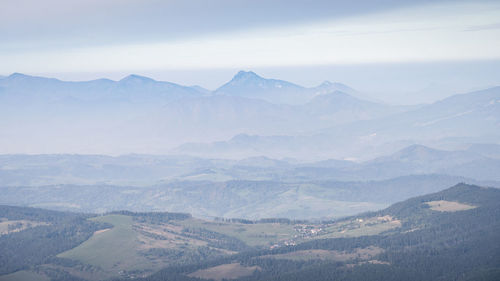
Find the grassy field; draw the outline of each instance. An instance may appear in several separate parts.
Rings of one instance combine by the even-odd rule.
[[[123,270],[131,271],[134,270],[144,270],[151,269],[151,262],[137,252],[137,249],[140,245],[137,239],[137,233],[132,229],[133,221],[132,217],[120,215],[110,215],[106,216],[98,217],[92,219],[100,222],[104,222],[112,224],[113,228],[109,230],[96,232],[90,239],[75,248],[58,255],[59,257],[72,259],[101,268],[105,271],[114,275]]]
[[[230,236],[237,238],[250,246],[267,246],[282,240],[286,240],[292,238],[296,233],[293,225],[268,223],[258,224],[248,224],[215,222],[211,222],[197,219],[188,219],[179,223],[185,227],[194,227],[203,228]]]
[[[436,211],[445,212],[452,212],[468,210],[476,208],[476,206],[474,206],[462,203],[449,201],[440,200],[438,201],[432,201],[425,203],[431,207],[429,208]]]
[[[243,266],[238,263],[232,263],[230,264],[225,264],[205,269],[199,270],[188,275],[188,276],[193,277],[204,279],[217,280],[221,280],[236,279],[241,277],[248,276],[252,275],[256,270],[260,270],[260,268],[256,266],[248,267]]]
[[[190,219],[178,223],[185,227],[192,227],[203,228],[237,238],[250,246],[260,246],[265,247],[285,241],[293,241],[297,243],[312,239],[351,237],[357,237],[367,235],[376,235],[381,233],[401,226],[401,222],[389,216],[376,217],[361,219],[344,220],[328,225],[309,225],[317,232],[313,234],[309,232],[300,231],[299,228],[303,225],[268,223],[248,224],[217,222],[207,221],[196,219]]]
[[[93,266],[102,270],[101,274],[108,277],[121,276],[130,278],[135,277],[145,276],[169,264],[182,261],[184,255],[190,256],[195,255],[200,247],[207,247],[207,242],[199,239],[187,236],[182,232],[183,226],[178,225],[178,221],[159,224],[150,224],[142,222],[136,222],[131,216],[121,215],[108,215],[92,218],[92,220],[112,224],[112,228],[96,231],[91,238],[77,247],[58,255],[58,257],[71,259]],[[220,254],[229,252],[222,249],[211,248]],[[168,253],[175,253],[172,258]],[[153,250],[153,255],[148,251]]]
[[[376,235],[381,233],[401,226],[401,222],[400,221],[389,216],[382,217],[376,217],[361,219],[354,219],[345,221],[341,221],[327,227],[315,238],[331,238],[352,237],[356,237],[368,235]]]
[[[49,281],[50,279],[46,276],[30,271],[24,270],[20,271],[18,271],[14,273],[6,275],[0,276],[0,281]]]
[[[82,263],[94,266],[103,277],[136,277],[145,276],[169,264],[174,263],[180,259],[172,260],[168,253],[173,253],[191,256],[201,247],[208,248],[207,238],[190,236],[184,232],[183,228],[206,229],[239,239],[248,245],[266,248],[314,239],[341,237],[351,237],[377,234],[400,226],[400,222],[389,216],[347,220],[328,225],[302,225],[269,223],[247,224],[207,221],[193,218],[179,221],[171,221],[159,224],[152,224],[134,221],[133,217],[122,215],[105,215],[91,219],[96,221],[110,224],[114,227],[95,232],[91,238],[77,247],[58,255],[58,257],[76,260]],[[250,274],[256,269],[247,269],[232,264],[223,267],[201,272],[204,277],[212,276],[216,279],[223,278],[231,278],[239,274]],[[283,258],[290,259],[308,259],[312,258],[341,260],[352,256],[350,254],[327,251],[319,252],[299,252]],[[209,247],[221,254],[231,254],[231,251]],[[150,250],[161,255],[150,254]]]

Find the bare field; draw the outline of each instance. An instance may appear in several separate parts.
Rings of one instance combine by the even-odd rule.
[[[248,276],[252,275],[256,270],[260,270],[259,266],[245,267],[238,263],[233,263],[229,264],[225,264],[209,268],[196,271],[187,275],[190,277],[196,277],[194,278],[208,279],[219,280],[228,279],[236,279],[241,277]]]
[[[30,228],[43,225],[49,225],[48,223],[42,222],[38,222],[26,220],[4,220],[0,222],[0,235],[8,234],[13,232],[17,232]]]
[[[0,281],[48,281],[51,279],[46,276],[41,274],[38,274],[32,271],[25,270],[21,270],[11,274],[5,275],[0,276]]]
[[[430,208],[432,210],[443,212],[450,212],[463,211],[473,209],[477,207],[477,206],[470,205],[462,203],[450,201],[440,200],[438,201],[434,201],[426,202],[426,203]]]
[[[354,259],[360,259],[364,260],[371,259],[372,257],[381,253],[384,251],[383,249],[378,247],[371,246],[366,248],[358,248],[351,252],[328,250],[317,249],[297,251],[284,254],[271,255],[261,256],[264,258],[285,259],[290,260],[323,260],[342,261],[346,261]]]

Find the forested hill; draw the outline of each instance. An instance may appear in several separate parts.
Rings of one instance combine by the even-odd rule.
[[[224,268],[235,264],[248,269],[254,268],[253,274],[241,277],[237,280],[403,280],[500,280],[500,208],[500,190],[463,184],[459,184],[444,191],[407,200],[396,204],[382,211],[346,219],[352,221],[368,221],[373,218],[397,221],[400,225],[379,234],[347,238],[338,238],[316,239],[293,246],[258,252],[242,254],[221,260],[217,263],[202,264],[180,268],[167,268],[143,280],[197,280],[192,277],[204,277],[208,279],[213,271],[225,272]]]
[[[90,238],[94,232],[110,226],[106,224],[93,222],[87,219],[92,215],[47,210],[35,208],[17,207],[0,205],[0,276],[6,274],[48,262],[56,256],[57,254],[75,247]]]
[[[381,211],[366,213],[337,220],[317,222],[270,219],[256,221],[236,220],[201,220],[184,213],[140,213],[125,211],[96,215],[61,212],[33,208],[0,206],[0,281],[9,280],[131,280],[155,281],[164,280],[266,280],[270,281],[345,280],[461,280],[500,280],[500,189],[459,184],[443,191],[406,200]]]

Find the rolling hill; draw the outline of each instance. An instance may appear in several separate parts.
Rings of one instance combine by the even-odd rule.
[[[223,278],[239,280],[333,280],[431,280],[496,280],[500,275],[500,244],[497,232],[500,228],[499,190],[460,184],[443,191],[407,200],[375,213],[370,213],[345,219],[310,230],[316,230],[315,235],[307,241],[291,246],[237,255],[215,262],[209,262],[182,268],[170,267],[142,280],[164,280],[168,275],[169,280],[196,280],[191,277],[200,277],[207,280],[219,280]],[[230,265],[234,268],[241,267],[239,271],[227,270]],[[241,272],[245,272],[244,276],[240,277]]]
[[[367,160],[386,154],[392,153],[409,145],[418,144],[441,147],[450,150],[456,150],[475,143],[498,144],[500,125],[499,119],[500,113],[500,86],[488,89],[470,93],[456,95],[432,104],[419,106],[415,109],[402,112],[391,112],[388,116],[363,120],[362,114],[357,116],[358,121],[334,125],[329,128],[318,130],[309,130],[296,135],[279,134],[265,135],[253,134],[242,142],[235,141],[243,138],[239,135],[225,141],[189,143],[178,147],[174,152],[198,156],[212,157],[216,155],[228,157],[236,152],[247,157],[264,155],[275,158],[290,157],[302,159],[325,159],[329,158]],[[345,107],[349,114],[357,114],[356,107],[371,106],[370,103],[357,103],[355,107]],[[330,110],[337,107],[330,107],[328,100],[319,102],[320,106],[324,106]],[[341,118],[341,113],[330,116],[334,118]],[[321,107],[311,111],[321,113]],[[383,107],[376,106],[377,110],[384,110]],[[329,99],[327,95],[320,99]]]
[[[380,211],[365,213],[335,220],[319,221],[298,221],[274,218],[257,220],[233,219],[201,220],[184,213],[137,213],[126,211],[115,212],[97,216],[20,207],[0,206],[2,218],[0,227],[8,230],[0,234],[0,244],[3,250],[0,254],[0,280],[130,280],[212,280],[232,279],[237,280],[329,280],[333,277],[343,280],[470,280],[497,280],[500,273],[499,267],[500,189],[459,184],[442,191],[405,200]]]

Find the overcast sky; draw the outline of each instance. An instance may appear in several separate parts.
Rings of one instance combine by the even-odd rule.
[[[373,92],[384,92],[384,81],[369,81],[370,74],[366,73],[356,80],[354,68],[362,73],[374,65],[394,65],[386,68],[389,78],[402,70],[396,66],[408,65],[408,73],[417,66],[447,65],[449,70],[462,65],[474,66],[476,71],[460,73],[470,82],[453,91],[496,84],[500,70],[500,1],[408,1],[404,0],[312,1],[282,0],[270,1],[246,0],[51,0],[3,0],[0,10],[0,75],[7,75],[13,72],[47,75],[76,80],[104,77],[118,79],[128,73],[150,74],[157,79],[215,88],[238,69],[256,70],[283,78],[295,78],[297,83],[313,84],[322,80],[347,80],[366,91],[373,87]],[[422,89],[437,82],[429,78],[419,82]],[[342,66],[353,75],[343,77]],[[443,80],[453,76],[443,69]]]

